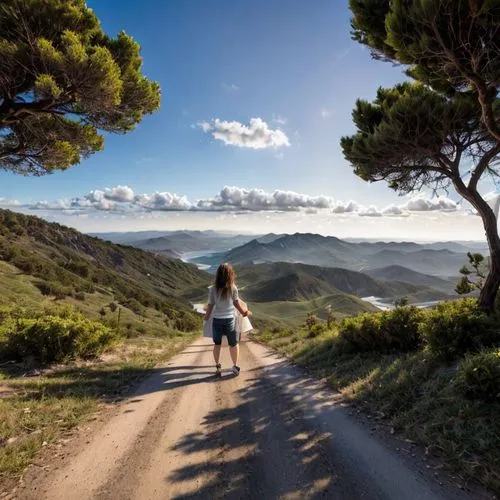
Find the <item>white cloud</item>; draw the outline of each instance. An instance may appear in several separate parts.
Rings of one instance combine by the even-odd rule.
[[[288,123],[288,120],[284,117],[277,115],[279,116],[274,116],[273,114],[273,118],[272,121],[277,124],[280,125],[284,126],[285,125]]]
[[[53,201],[40,201],[33,204],[29,204],[27,208],[34,210],[66,210],[71,208],[71,201],[67,199],[61,199]]]
[[[352,200],[345,203],[341,201],[337,201],[331,211],[335,214],[356,213],[364,209],[364,208],[356,202]]]
[[[258,211],[271,210],[276,210],[291,211],[305,208],[318,209],[323,209],[331,207],[334,202],[333,198],[325,196],[312,196],[291,191],[276,190],[272,192],[267,192],[261,189],[248,189],[229,186],[225,186],[214,199],[201,200],[196,207],[201,210],[223,210],[234,209]]]
[[[133,201],[135,196],[134,191],[130,187],[118,185],[112,188],[106,188],[104,191],[104,197],[109,200],[120,202],[129,202]]]
[[[212,130],[213,126],[208,122],[204,121],[206,122],[200,122],[197,124],[203,131],[203,132],[207,133]]]
[[[1,197],[0,198],[0,206],[3,207],[13,207],[21,205],[19,204],[21,203],[17,200],[14,200]]]
[[[226,185],[215,197],[202,199],[196,202],[189,200],[187,196],[165,191],[137,195],[131,187],[124,185],[118,185],[113,187],[93,190],[81,197],[51,201],[41,201],[28,205],[22,205],[17,202],[0,198],[0,206],[4,206],[8,203],[34,210],[58,211],[79,213],[97,211],[121,213],[125,214],[170,211],[209,211],[230,212],[267,211],[314,213],[327,210],[329,214],[343,214],[364,217],[406,217],[419,212],[451,212],[458,211],[460,207],[456,202],[444,197],[429,198],[425,193],[413,198],[400,205],[392,204],[381,209],[373,205],[365,206],[353,200],[345,202],[323,195],[316,196],[284,190],[266,191],[262,189],[250,189]]]
[[[274,155],[276,159],[277,159],[281,161],[283,160],[285,156],[283,152],[279,152]]]
[[[254,149],[277,148],[285,146],[291,146],[289,140],[285,133],[279,129],[271,129],[267,123],[260,118],[251,118],[248,125],[243,124],[237,121],[223,121],[217,118],[211,122],[200,122],[199,127],[206,133],[211,133],[214,138],[223,142],[227,145]]]
[[[235,92],[239,90],[240,89],[237,85],[233,83],[229,84],[225,83],[221,83],[221,87],[227,92]]]
[[[425,194],[422,194],[412,198],[405,204],[401,206],[402,209],[410,211],[434,211],[438,210],[443,211],[454,211],[458,209],[458,204],[454,201],[448,198],[440,196],[432,198],[427,197]]]
[[[382,216],[383,215],[391,216],[390,215],[396,216],[405,214],[404,210],[400,207],[392,204],[383,209],[381,212]]]
[[[191,209],[192,205],[185,196],[167,192],[157,192],[150,195],[145,194],[137,196],[134,201],[134,204],[140,207],[152,210],[165,211],[172,211],[177,210],[182,211]]]
[[[320,110],[320,114],[322,118],[326,119],[330,117],[332,113],[331,110],[324,108]]]
[[[375,205],[370,206],[370,207],[362,209],[358,214],[359,216],[368,217],[380,217],[383,215],[382,214]]]

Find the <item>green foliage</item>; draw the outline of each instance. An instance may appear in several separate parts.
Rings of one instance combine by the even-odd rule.
[[[408,306],[409,302],[409,301],[408,297],[404,296],[400,298],[399,298],[394,301],[394,304],[396,308],[404,307]]]
[[[314,338],[319,336],[328,331],[328,327],[327,324],[323,323],[319,323],[314,325],[309,329],[307,336],[307,338]]]
[[[498,35],[499,6],[497,1],[441,0],[351,0],[353,39],[368,45],[381,57],[411,66],[406,73],[418,82],[398,84],[391,89],[379,89],[373,102],[358,100],[352,114],[357,133],[341,139],[341,146],[356,175],[367,181],[387,181],[390,187],[401,193],[408,193],[428,187],[436,190],[453,186],[459,195],[472,204],[482,218],[488,241],[496,259],[500,243],[494,213],[476,189],[484,175],[497,175],[500,150],[500,99],[497,94],[500,77],[500,39]],[[494,265],[480,296],[480,308],[493,314],[496,295],[500,285],[499,260]],[[463,278],[458,286],[459,293],[470,293],[472,284]]]
[[[500,342],[499,325],[496,319],[479,310],[477,300],[473,299],[463,299],[463,300],[440,303],[433,309],[426,313],[420,326],[420,331],[427,350],[445,360],[451,360],[469,351],[477,351],[484,347],[488,347]]]
[[[467,257],[468,255],[469,264],[471,268],[465,265],[460,269],[460,273],[462,276],[455,289],[456,292],[461,295],[465,295],[471,293],[476,290],[482,290],[487,272],[487,267],[484,256],[479,253],[474,253],[468,252]],[[472,276],[476,276],[472,279],[470,277]]]
[[[313,313],[308,313],[305,322],[306,327],[310,329],[317,324],[319,320],[318,320],[317,316]]]
[[[134,298],[129,299],[129,300],[122,302],[123,305],[134,312],[134,313],[138,315],[142,315],[144,310],[144,307]]]
[[[159,85],[143,76],[139,44],[123,32],[113,39],[104,33],[96,16],[83,0],[4,0],[0,6],[0,73],[2,77],[0,84],[0,168],[27,175],[41,175],[79,163],[81,159],[103,149],[103,138],[97,131],[123,133],[132,130],[144,116],[158,110],[160,103]]]
[[[341,344],[341,349],[353,352],[366,352],[370,351],[385,352],[404,352],[416,350],[421,344],[421,339],[419,333],[419,325],[424,314],[421,310],[411,307],[399,307],[391,311],[371,314],[367,313],[355,317],[343,319],[339,327],[339,340]]]
[[[0,347],[1,357],[18,359],[33,358],[42,363],[59,362],[66,361],[77,357],[90,358],[97,356],[110,346],[116,338],[112,330],[100,323],[91,321],[76,313],[68,317],[50,315],[32,318],[10,318],[4,321],[0,328],[0,339],[4,339]]]
[[[74,289],[71,287],[63,285],[57,282],[38,281],[36,284],[37,287],[43,295],[53,296],[57,299],[63,299],[74,294]]]
[[[341,145],[346,158],[354,168],[355,174],[367,181],[387,181],[390,187],[402,193],[408,193],[420,189],[424,186],[446,183],[454,174],[453,170],[445,166],[447,161],[460,160],[461,156],[471,156],[479,145],[487,152],[492,148],[491,137],[478,135],[481,129],[481,112],[472,98],[462,97],[451,100],[418,83],[405,82],[390,89],[379,88],[376,99],[372,102],[359,99],[353,112],[353,120],[357,128],[356,135],[341,138]],[[460,145],[460,153],[457,157],[457,140]]]
[[[189,314],[185,314],[184,312],[180,312],[177,317],[174,321],[173,326],[176,330],[184,332],[191,332],[197,330],[201,328],[201,319]]]
[[[500,402],[500,350],[494,349],[495,350],[483,351],[474,355],[468,356],[465,360],[461,362],[457,376],[457,383],[464,396],[471,399],[476,399],[488,402]]]
[[[386,0],[350,0],[350,7],[353,13],[352,25],[354,39],[372,48],[376,57],[409,65],[408,75],[449,96],[471,94],[472,89],[478,108],[482,109],[483,121],[492,135],[499,139],[498,120],[498,104],[497,91],[500,68],[500,44],[498,36],[498,23],[499,11],[498,2],[458,0],[454,1]]]

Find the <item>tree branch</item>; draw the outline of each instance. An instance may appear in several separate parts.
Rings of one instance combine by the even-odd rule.
[[[468,185],[468,188],[472,190],[476,190],[478,182],[481,176],[488,167],[490,162],[500,153],[500,143],[492,148],[482,156],[476,167],[472,173],[472,175]]]

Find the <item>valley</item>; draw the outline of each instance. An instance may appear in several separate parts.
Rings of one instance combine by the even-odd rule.
[[[353,241],[313,234],[301,234],[282,235],[273,233],[262,235],[222,234],[212,231],[173,231],[175,232],[115,233],[100,235],[116,242],[126,241],[131,245],[164,256],[171,252],[187,263],[193,263],[201,270],[213,273],[220,262],[227,261],[235,266],[242,297],[251,304],[259,323],[276,324],[280,322],[296,325],[303,321],[306,314],[311,313],[322,319],[326,318],[326,307],[330,305],[336,318],[379,309],[392,309],[395,301],[404,297],[412,304],[422,307],[430,307],[438,301],[458,298],[455,289],[460,269],[467,261],[466,252],[485,250],[479,242],[433,242],[429,243],[372,241],[360,240]],[[206,283],[201,286],[189,286],[182,295],[195,304],[206,300]]]

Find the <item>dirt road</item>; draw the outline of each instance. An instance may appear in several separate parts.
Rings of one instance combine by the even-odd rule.
[[[28,483],[18,498],[41,499],[210,499],[221,498],[296,499],[319,498],[342,499],[457,499],[480,498],[451,486],[443,486],[428,473],[425,463],[405,457],[403,452],[396,452],[394,443],[389,444],[371,433],[371,428],[357,421],[348,409],[337,405],[332,393],[259,345],[249,342],[242,342],[242,374],[236,378],[227,370],[219,381],[214,378],[210,344],[201,338],[141,385],[135,395],[121,405],[118,413],[93,433],[75,456],[59,469]],[[230,368],[227,348],[223,354],[223,362]]]

